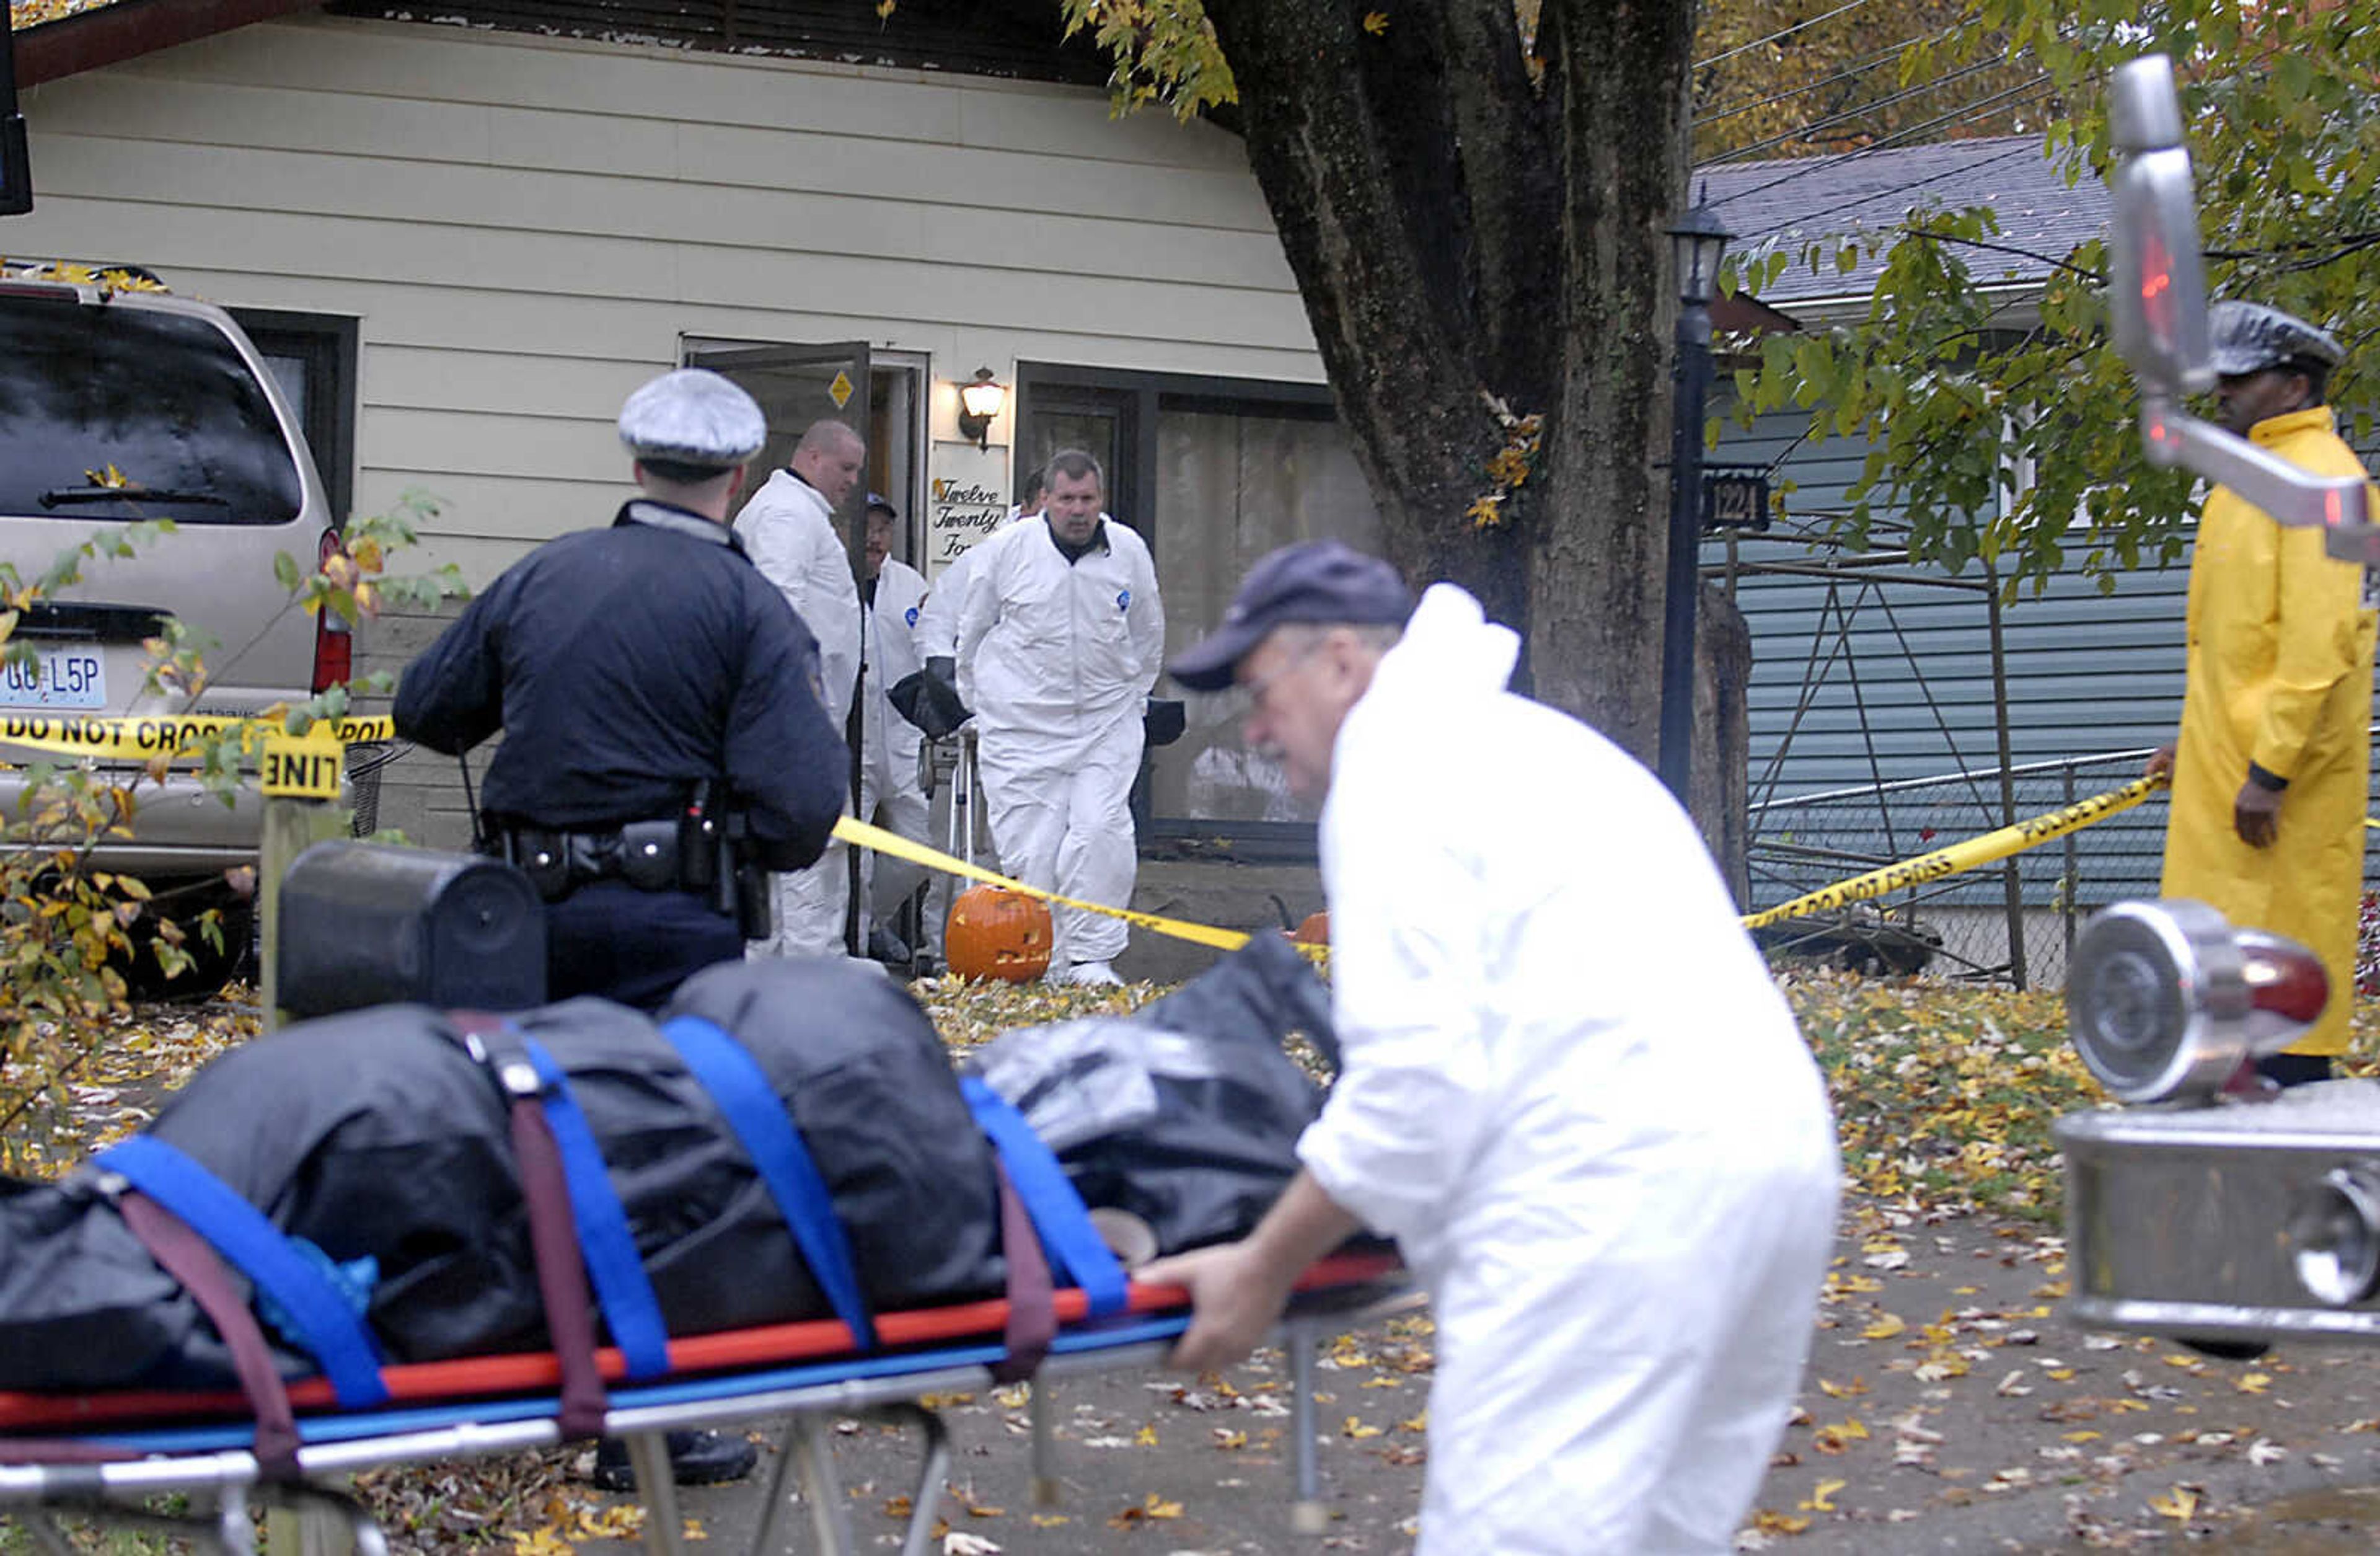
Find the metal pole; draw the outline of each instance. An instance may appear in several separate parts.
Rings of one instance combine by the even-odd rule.
[[[2077,834],[2070,831],[2063,839],[2063,863],[2064,883],[2061,909],[2066,969],[2071,969],[2077,924],[2075,901],[2079,887]],[[2070,760],[2063,764],[2062,804],[2070,808],[2075,802],[2076,777],[2074,764]]]
[[[1986,595],[1992,677],[1995,705],[1995,726],[2001,806],[2000,826],[2013,825],[2016,820],[2001,597],[1996,568],[1986,562],[1985,578],[1994,586]],[[2021,876],[2017,859],[2012,857],[2004,864],[2003,888],[2011,979],[2014,988],[2022,992],[2029,987]]]
[[[1661,779],[1682,806],[1689,800],[1696,672],[1694,644],[1699,571],[1701,472],[1706,400],[1710,370],[1711,322],[1706,301],[1683,299],[1675,328],[1670,508],[1667,558],[1658,760]]]

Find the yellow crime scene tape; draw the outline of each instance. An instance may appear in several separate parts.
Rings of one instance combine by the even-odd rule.
[[[200,743],[233,732],[257,746],[261,790],[269,797],[337,798],[346,745],[395,739],[393,720],[387,716],[316,720],[304,735],[293,735],[271,719],[211,715],[138,716],[11,713],[0,717],[0,743],[73,755],[149,761],[188,755]]]
[[[1742,918],[1745,929],[1754,929],[1874,897],[1994,862],[2078,830],[2129,808],[2168,784],[2163,774],[2140,779],[2056,810],[1836,883]]]
[[[317,720],[303,735],[291,735],[271,720],[209,715],[142,716],[16,713],[0,716],[0,743],[70,754],[150,760],[184,755],[202,741],[236,729],[257,742],[261,792],[270,797],[337,798],[346,745],[395,740],[393,720],[385,716]],[[1992,863],[2128,809],[2168,784],[2163,775],[2135,781],[2061,808],[1826,887],[1741,919],[1750,930],[1866,900]],[[1033,886],[846,816],[834,828],[834,834],[849,844],[1057,905],[1112,917],[1162,935],[1228,951],[1248,943],[1248,933],[1073,898]]]

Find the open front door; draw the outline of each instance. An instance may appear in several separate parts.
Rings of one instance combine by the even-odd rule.
[[[786,465],[806,429],[820,419],[841,419],[865,440],[870,424],[868,346],[864,342],[809,345],[766,345],[689,338],[685,344],[685,364],[721,372],[748,392],[762,410],[769,436],[753,466],[748,489],[756,492],[771,472]],[[866,482],[858,482],[833,517],[846,545],[854,580],[866,577],[864,548]],[[865,954],[858,851],[845,850],[850,873],[845,922],[845,944],[854,956]],[[850,804],[856,813],[861,798],[861,704],[856,696],[845,736],[851,751]]]

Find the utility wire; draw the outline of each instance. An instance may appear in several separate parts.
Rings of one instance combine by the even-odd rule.
[[[1706,166],[1756,159],[1755,153],[1792,141],[1811,140],[1814,132],[1859,118],[1915,97],[1922,96],[1973,75],[2014,63],[2026,50],[2004,58],[1981,61],[1884,97],[1814,121],[1720,155]]]
[[[1913,45],[1941,42],[1957,31],[1961,24],[1955,22],[1930,36],[1907,39],[1866,55],[1836,73],[1801,86],[1787,89],[1766,97],[1719,106],[1694,118],[1692,123],[1698,127],[1738,115],[1851,79],[1895,60]]]
[[[2053,79],[2046,70],[2024,82],[1966,103],[1958,109],[1881,138],[1867,146],[1837,155],[1799,160],[1793,170],[1764,183],[1720,196],[1714,203],[1719,205],[1736,202],[1805,176],[1868,156],[1946,126],[1968,122],[2008,99],[2028,92],[2034,97],[2046,96]],[[1882,198],[1892,191],[1881,191],[1865,199]],[[2023,103],[2011,103],[2009,107],[2022,106]]]
[[[1848,0],[1844,4],[1817,16],[1794,24],[1761,38],[1755,39],[1706,59],[1694,62],[1692,68],[1698,69],[1706,68],[1752,50],[1793,35],[1811,27],[1869,4],[1871,0]]]

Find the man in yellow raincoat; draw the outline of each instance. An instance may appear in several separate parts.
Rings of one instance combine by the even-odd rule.
[[[2259,1061],[2259,1068],[2284,1086],[2329,1077],[2332,1057],[2346,1052],[2352,1004],[2374,688],[2374,596],[2364,568],[2328,557],[2319,529],[2284,528],[2227,488],[2211,492],[2200,520],[2188,594],[2186,693],[2179,739],[2152,757],[2147,772],[2171,771],[2172,792],[2161,894],[2206,901],[2236,924],[2295,939],[2318,954],[2334,994],[2322,1021],[2288,1052]],[[2219,422],[2290,463],[2326,475],[2365,474],[2358,456],[2338,437],[2325,396],[2328,375],[2344,352],[2330,334],[2267,306],[2225,301],[2210,310]]]

